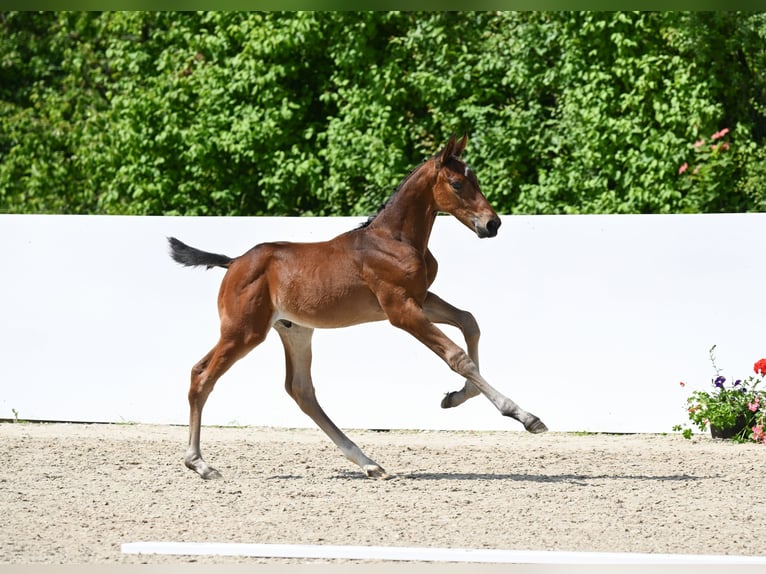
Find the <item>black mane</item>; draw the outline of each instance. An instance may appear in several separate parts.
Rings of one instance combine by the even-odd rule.
[[[357,229],[367,228],[382,210],[390,203],[392,199],[402,187],[418,169],[423,166],[427,162],[423,162],[413,169],[400,183],[391,195],[387,199],[386,201],[380,204],[375,214],[369,215],[366,221],[365,221],[358,226]]]
[[[368,227],[385,208],[389,204],[393,198],[402,187],[412,176],[416,172],[426,163],[439,155],[438,153],[413,169],[400,183],[394,191],[388,198],[388,199],[379,206],[376,213],[368,216],[367,220],[358,225],[356,229],[362,229]],[[451,156],[448,161],[454,160],[462,166],[465,166],[464,162],[459,158],[455,156]]]

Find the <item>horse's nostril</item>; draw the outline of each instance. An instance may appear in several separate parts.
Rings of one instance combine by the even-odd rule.
[[[501,220],[499,218],[496,218],[491,220],[486,224],[486,228],[489,236],[492,237],[496,236],[499,228],[501,224]]]

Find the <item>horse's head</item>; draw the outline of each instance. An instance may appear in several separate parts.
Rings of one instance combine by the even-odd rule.
[[[467,138],[465,134],[458,142],[453,135],[442,151],[435,156],[437,174],[436,183],[433,189],[433,195],[437,210],[451,214],[477,234],[480,238],[496,236],[501,223],[500,219],[481,192],[478,181],[476,176],[460,158],[467,142]]]

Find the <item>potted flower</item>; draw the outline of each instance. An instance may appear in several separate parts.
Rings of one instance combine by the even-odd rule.
[[[709,426],[712,437],[730,439],[742,442],[753,440],[766,444],[766,434],[764,427],[766,416],[766,391],[758,389],[766,372],[766,359],[761,359],[754,364],[755,376],[751,375],[746,379],[727,380],[721,373],[716,364],[714,352],[715,344],[708,353],[716,375],[712,380],[712,391],[694,391],[687,399],[689,421],[701,431],[706,431]],[[673,430],[681,431],[684,437],[691,438],[693,429],[676,425]],[[682,381],[681,386],[686,386]]]

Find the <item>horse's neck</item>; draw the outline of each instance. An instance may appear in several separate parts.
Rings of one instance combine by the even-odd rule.
[[[425,253],[435,219],[436,211],[432,193],[432,188],[435,182],[433,175],[428,167],[424,166],[406,180],[391,198],[385,207],[376,217],[371,226],[379,230],[389,233],[398,240],[406,242],[414,246],[420,251]]]

